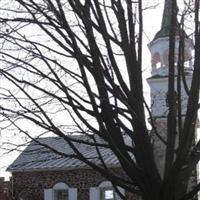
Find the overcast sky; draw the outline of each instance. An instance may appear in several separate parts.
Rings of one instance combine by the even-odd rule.
[[[143,66],[145,74],[145,77],[148,77],[150,74],[151,67],[150,66],[150,55],[147,45],[152,39],[157,31],[160,29],[160,25],[161,23],[164,0],[146,0],[147,6],[149,1],[149,5],[153,3],[158,6],[154,9],[148,9],[144,11],[144,37],[143,58]],[[19,155],[19,152],[12,152],[1,157],[0,160],[1,160],[0,165],[0,176],[6,176],[8,179],[8,177],[10,174],[5,172],[5,170],[10,163]],[[148,94],[148,87],[149,86],[145,85],[145,89]],[[8,139],[13,142],[13,139],[11,138],[6,138],[7,140]],[[0,155],[2,154],[2,150],[0,148]],[[5,139],[4,137],[2,139],[0,134],[0,140]],[[20,142],[20,140],[19,140],[15,142]],[[10,0],[5,0],[8,1]]]

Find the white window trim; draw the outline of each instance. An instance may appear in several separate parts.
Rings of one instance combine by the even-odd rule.
[[[49,189],[45,189],[44,192],[44,200],[54,200],[54,190],[68,190],[68,199],[71,200],[77,200],[77,188],[71,188],[69,187],[64,183],[61,182],[56,184],[52,187],[54,188]]]
[[[113,188],[114,190],[112,183],[109,181],[104,181],[97,187],[91,187],[90,190],[90,200],[101,200],[101,189],[108,188],[108,189]],[[125,190],[123,188],[119,187],[118,186],[119,191],[123,194],[125,194]],[[115,192],[116,198],[116,200],[121,200],[120,196],[116,193],[118,192]]]
[[[69,188],[65,183],[61,182],[58,183],[53,186],[53,190],[67,190]]]

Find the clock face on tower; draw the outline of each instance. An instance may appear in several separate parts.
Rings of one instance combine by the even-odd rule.
[[[178,95],[176,91],[174,91],[173,98],[172,97],[174,105],[177,106],[178,104]],[[166,107],[169,107],[169,100],[170,96],[169,98],[169,92],[167,92],[166,95]]]

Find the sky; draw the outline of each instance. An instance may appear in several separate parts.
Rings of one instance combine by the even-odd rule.
[[[150,60],[151,62],[150,54],[149,49],[148,51],[147,45],[153,38],[156,33],[160,28],[161,21],[164,2],[164,0],[146,0],[145,3],[152,5],[153,2],[157,6],[154,8],[146,9],[144,12],[144,31],[143,38],[144,36],[143,57],[143,64],[144,74],[144,78],[146,78],[151,75],[150,74],[151,68]],[[11,164],[16,157],[18,156],[20,152],[16,152],[14,151],[4,155],[0,157],[1,162],[0,163],[0,177],[5,176],[7,180],[10,175],[9,173],[5,172],[5,170],[9,164]],[[145,82],[145,92],[147,96],[149,93],[149,89],[147,84]],[[0,136],[0,142],[6,139]],[[18,140],[17,139],[16,143],[20,143],[22,141]],[[0,150],[0,155],[2,154],[2,150]],[[11,140],[13,139],[11,138],[5,138]]]

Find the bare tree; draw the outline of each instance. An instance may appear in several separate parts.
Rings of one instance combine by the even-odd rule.
[[[36,125],[41,135],[49,132],[63,138],[73,150],[74,154],[64,156],[78,159],[100,173],[117,186],[121,186],[128,191],[141,195],[144,200],[168,200],[189,199],[195,195],[199,189],[200,184],[187,193],[187,186],[192,173],[195,169],[200,158],[199,150],[200,142],[193,146],[199,102],[200,72],[200,38],[199,15],[199,1],[195,0],[188,8],[195,16],[195,40],[194,69],[191,86],[188,90],[188,98],[187,111],[183,121],[177,122],[177,109],[181,109],[174,100],[175,82],[175,63],[174,56],[176,28],[177,8],[175,0],[171,0],[171,18],[169,52],[169,87],[168,98],[169,106],[167,130],[167,141],[157,135],[166,147],[164,176],[162,177],[158,170],[151,140],[151,135],[147,127],[145,113],[145,108],[151,113],[143,97],[142,58],[143,7],[142,0],[137,1],[127,0],[86,0],[10,0],[10,4],[2,2],[0,19],[1,25],[0,39],[1,49],[1,62],[0,73],[2,84],[0,88],[0,96],[1,100],[0,109],[1,123],[8,127],[15,127],[21,133],[25,134],[33,139],[32,131],[27,132],[24,126],[24,121]],[[109,148],[118,159],[122,169],[127,176],[128,180],[113,173],[106,165],[100,151],[100,147]],[[91,146],[95,146],[101,165],[97,165],[82,154],[76,146],[79,142]],[[69,136],[73,134],[83,134],[82,138],[77,140]],[[156,134],[156,125],[150,120]],[[179,183],[184,182],[185,187],[179,187]],[[178,137],[180,143],[176,143]],[[132,143],[126,143],[127,139]],[[56,150],[52,150],[59,154]]]

